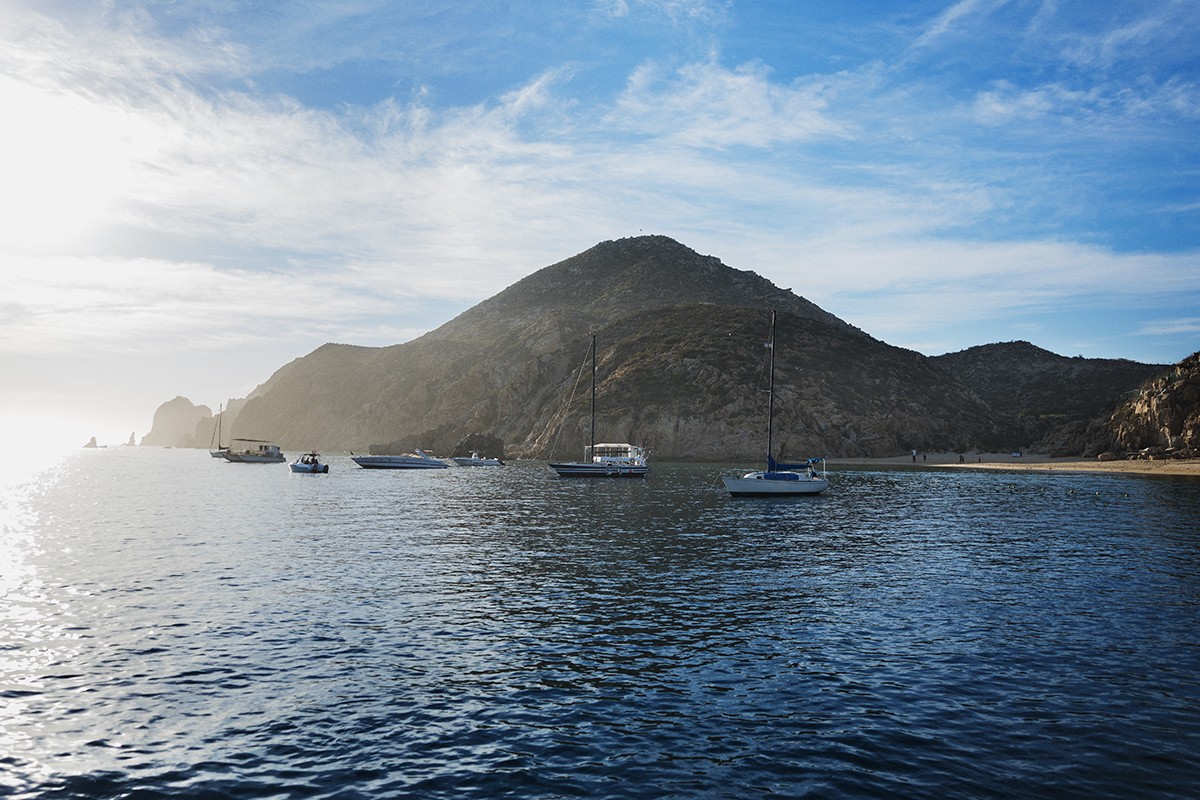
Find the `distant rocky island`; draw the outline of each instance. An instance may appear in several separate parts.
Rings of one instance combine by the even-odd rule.
[[[1025,342],[989,344],[934,358],[887,344],[752,272],[736,269],[663,236],[643,236],[607,242],[530,275],[418,339],[385,348],[330,343],[280,368],[245,399],[231,400],[220,418],[226,443],[235,425],[239,435],[275,440],[286,449],[389,451],[424,449],[447,455],[473,439],[514,458],[577,457],[587,439],[588,395],[575,384],[591,332],[598,338],[597,429],[602,439],[642,443],[660,460],[753,460],[761,457],[766,409],[760,392],[769,310],[778,311],[775,441],[783,456],[882,457],[910,451],[1026,450],[1071,456],[1154,451],[1180,457],[1200,451],[1200,371],[1196,354],[1177,365],[1144,364],[1126,360],[1065,358]],[[209,447],[218,424],[211,409],[178,396],[160,406],[142,445]]]

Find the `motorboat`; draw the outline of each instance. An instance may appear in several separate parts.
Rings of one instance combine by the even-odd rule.
[[[740,477],[724,476],[722,480],[727,490],[735,497],[758,496],[788,496],[818,494],[828,488],[829,484],[825,471],[823,458],[815,458],[796,464],[778,462],[772,455],[776,312],[772,311],[771,319],[770,340],[767,346],[770,351],[770,375],[768,387],[767,469],[763,471],[749,472]],[[817,464],[821,464],[821,472],[817,472]]]
[[[451,460],[457,465],[466,467],[481,466],[504,466],[505,462],[501,459],[481,456],[478,451],[472,451],[471,455],[466,457],[452,457]]]
[[[320,455],[314,451],[302,455],[289,465],[291,472],[296,473],[323,474],[329,472],[329,465],[320,461]]]
[[[234,463],[281,463],[287,460],[278,445],[270,441],[250,439],[232,439],[228,448],[221,454],[225,459]]]
[[[419,450],[414,453],[391,455],[355,455],[351,452],[351,459],[362,468],[367,469],[443,469],[448,468],[449,464],[443,460],[436,458],[426,450]]]
[[[595,443],[596,413],[596,338],[594,333],[591,337],[591,422],[589,443],[585,448],[583,462],[553,462],[549,465],[562,477],[642,477],[649,473],[649,467],[645,450],[641,447],[626,443]]]

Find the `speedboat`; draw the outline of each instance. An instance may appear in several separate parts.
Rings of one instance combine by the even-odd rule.
[[[289,465],[290,470],[294,473],[323,474],[329,472],[329,465],[321,462],[319,454],[314,451],[302,455]]]
[[[504,461],[498,458],[484,457],[480,455],[478,451],[473,451],[469,457],[452,457],[451,460],[460,466],[468,467],[473,466],[501,466],[506,465]]]
[[[287,460],[278,445],[268,441],[248,439],[232,439],[228,448],[222,454],[226,460],[236,463],[281,463]]]
[[[550,465],[561,477],[641,477],[650,472],[644,448],[627,443],[599,443],[585,448],[585,460],[580,462],[563,462],[551,463]]]
[[[394,455],[355,455],[351,453],[352,460],[364,469],[444,469],[449,467],[447,462],[436,458],[425,450],[419,450],[414,453]]]

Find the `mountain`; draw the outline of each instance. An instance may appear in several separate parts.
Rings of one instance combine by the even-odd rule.
[[[503,440],[511,457],[579,457],[587,438],[589,385],[580,374],[593,332],[598,341],[597,434],[601,439],[644,443],[659,459],[761,460],[766,442],[765,345],[770,309],[778,310],[775,442],[782,456],[885,456],[908,451],[1022,447],[1052,421],[1084,415],[1093,403],[1110,407],[1154,371],[1145,365],[1117,366],[1059,357],[1023,343],[992,345],[936,358],[888,345],[754,273],[733,268],[664,236],[647,236],[606,242],[534,273],[414,341],[381,349],[330,343],[280,368],[247,398],[237,420],[237,435],[278,440],[286,449],[354,450],[427,448],[447,454],[468,435],[485,434]],[[1090,387],[1087,399],[1069,390],[1073,379]]]
[[[935,363],[954,375],[1007,420],[1006,437],[1017,445],[1028,445],[1052,434],[1062,426],[1091,419],[1100,413],[1111,411],[1120,398],[1120,390],[1132,389],[1160,372],[1164,367],[1125,360],[1072,358],[1055,354],[1023,341],[978,346],[959,352],[931,358]]]

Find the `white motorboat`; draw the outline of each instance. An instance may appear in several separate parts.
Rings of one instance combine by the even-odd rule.
[[[329,472],[329,465],[321,461],[319,454],[314,451],[302,455],[289,465],[290,470],[295,473],[320,474],[324,474]]]
[[[591,338],[591,416],[590,441],[584,452],[584,462],[553,462],[549,465],[562,477],[642,477],[649,473],[649,468],[646,451],[641,447],[627,443],[595,443],[596,384],[596,338],[594,333]]]
[[[451,460],[460,466],[468,467],[477,466],[504,466],[505,462],[499,458],[485,457],[481,456],[477,451],[473,451],[469,457],[452,457]]]
[[[236,463],[281,463],[287,460],[278,445],[265,440],[245,439],[232,439],[228,448],[221,454],[226,460]]]
[[[450,465],[445,461],[435,458],[428,451],[420,450],[415,453],[392,455],[355,455],[351,453],[352,460],[364,469],[445,469]]]
[[[767,465],[766,471],[750,472],[740,477],[726,476],[722,479],[727,490],[735,497],[756,496],[788,496],[818,494],[826,489],[829,485],[824,468],[824,458],[814,458],[798,464],[779,463],[771,456],[773,429],[773,399],[775,360],[775,337],[776,313],[772,310],[770,340],[767,346],[770,350],[770,376],[768,390]],[[822,466],[818,475],[817,464]]]

